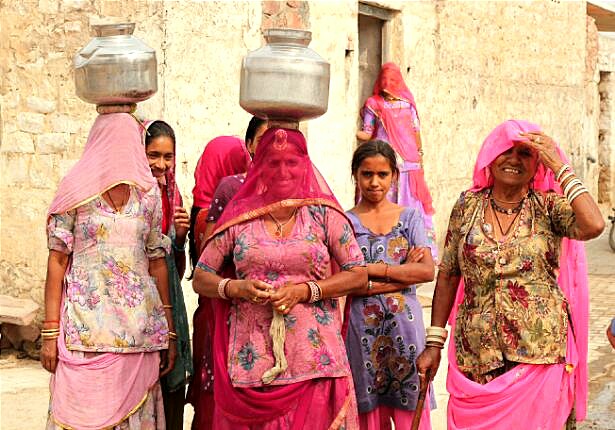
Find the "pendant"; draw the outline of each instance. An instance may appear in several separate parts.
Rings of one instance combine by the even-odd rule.
[[[492,232],[492,227],[490,223],[484,223],[482,227],[483,227],[483,232],[484,230],[487,234],[491,234]]]
[[[506,265],[507,261],[505,257],[500,257],[498,261],[500,265]]]

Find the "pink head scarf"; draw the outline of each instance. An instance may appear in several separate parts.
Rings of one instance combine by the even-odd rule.
[[[250,163],[250,157],[248,152],[242,139],[234,136],[219,136],[210,141],[205,148],[203,153],[199,159],[194,173],[195,181],[195,185],[193,189],[194,206],[205,209],[209,209],[215,191],[221,179],[224,177],[240,173],[246,172]]]
[[[300,131],[289,129],[271,128],[264,133],[255,154],[252,166],[249,171],[245,182],[232,200],[227,205],[215,228],[216,232],[227,228],[231,225],[261,216],[281,206],[299,206],[312,204],[330,206],[339,211],[343,214],[343,210],[323,177],[311,161],[308,154],[306,140]],[[277,166],[281,159],[288,156],[294,157],[292,162],[297,164],[293,169],[294,175],[288,183],[284,184],[280,181],[281,177]]]
[[[55,196],[48,210],[48,215],[63,213],[82,205],[100,195],[107,190],[121,183],[134,185],[147,192],[156,182],[151,173],[141,142],[141,126],[130,114],[122,113],[101,115],[97,117],[90,131],[83,155],[61,181]]]
[[[589,310],[587,268],[583,242],[563,238],[558,283],[569,303],[572,326],[568,331],[566,364],[546,365],[521,364],[485,385],[468,380],[457,367],[454,342],[449,343],[449,371],[447,377],[447,389],[451,395],[448,408],[448,429],[486,429],[536,428],[560,430],[565,422],[573,404],[576,408],[576,417],[579,422],[585,418],[587,405],[588,383],[588,316]],[[486,138],[479,152],[474,170],[472,192],[492,186],[493,182],[489,169],[490,164],[501,154],[518,142],[527,141],[519,136],[520,132],[540,131],[540,126],[521,120],[509,120],[497,126]],[[540,163],[533,181],[533,188],[539,191],[553,190],[561,194],[561,189],[555,180],[553,172]],[[462,277],[449,321],[454,328],[457,309],[463,298],[463,281]],[[566,155],[558,148],[562,161],[567,162]],[[541,393],[541,397],[537,398],[535,393]]]

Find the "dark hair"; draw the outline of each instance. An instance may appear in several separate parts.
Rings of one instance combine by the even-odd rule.
[[[245,134],[245,138],[244,142],[248,145],[248,141],[252,142],[258,129],[263,125],[267,123],[267,120],[263,119],[253,116],[250,121],[247,129]]]
[[[398,175],[399,171],[397,165],[395,152],[391,146],[386,142],[379,140],[372,140],[360,145],[355,151],[352,158],[351,171],[353,176],[356,174],[362,162],[367,158],[380,155],[389,161],[390,167],[394,175]]]
[[[174,131],[169,124],[161,120],[157,120],[148,125],[145,141],[146,148],[151,142],[154,139],[161,136],[165,136],[170,138],[175,146],[175,135]]]

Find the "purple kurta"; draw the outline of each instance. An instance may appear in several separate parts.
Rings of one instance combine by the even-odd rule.
[[[398,292],[377,295],[369,297],[355,297],[352,301],[349,327],[346,344],[355,386],[358,405],[360,413],[370,412],[380,405],[406,410],[415,410],[419,391],[419,380],[415,364],[416,358],[425,347],[425,332],[421,307],[416,296],[416,287],[412,285],[406,289]],[[398,224],[386,235],[376,235],[362,225],[357,216],[351,212],[347,213],[354,226],[356,238],[367,263],[383,262],[392,265],[397,265],[405,263],[409,248],[413,246],[420,247],[428,246],[423,220],[419,211],[406,207],[401,213]],[[436,407],[432,398],[431,407]]]

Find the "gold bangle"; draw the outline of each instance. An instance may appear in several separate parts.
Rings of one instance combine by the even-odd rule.
[[[171,331],[168,332],[169,339],[174,340],[178,339],[177,338],[177,334],[175,332]]]
[[[173,306],[168,304],[163,304],[162,307],[163,305],[163,309],[173,309]]]

